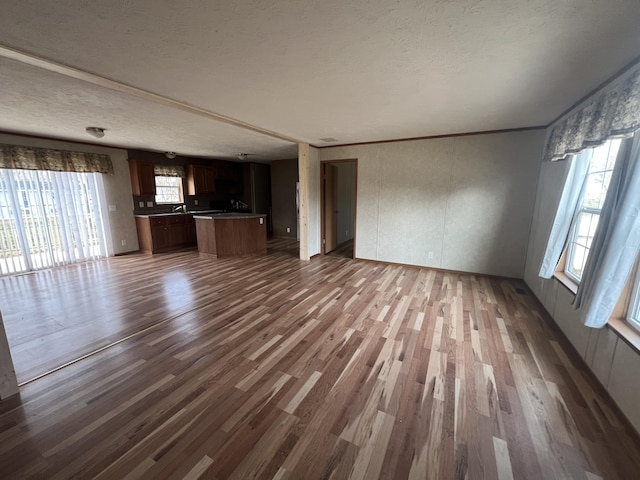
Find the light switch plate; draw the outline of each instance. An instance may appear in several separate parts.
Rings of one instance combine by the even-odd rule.
[[[153,206],[153,201],[147,201],[146,203],[147,207],[153,207],[154,205]]]
[[[144,208],[144,203],[143,201],[139,201],[138,204],[139,208]]]
[[[264,219],[265,218],[261,217],[260,217],[259,221],[260,219],[260,224],[263,224],[264,223]]]
[[[108,206],[108,210],[111,212],[115,212],[117,209],[115,204],[111,204]]]

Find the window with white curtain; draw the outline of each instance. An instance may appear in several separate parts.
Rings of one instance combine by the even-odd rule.
[[[107,256],[108,248],[106,237],[108,226],[104,220],[104,199],[101,174],[97,173],[60,172],[56,171],[0,169],[0,274],[4,275],[45,268]]]
[[[613,139],[600,146],[593,148],[588,172],[583,187],[577,210],[570,230],[566,253],[567,257],[565,267],[565,273],[576,282],[580,282],[599,219],[611,178],[616,158],[621,143],[621,139]]]

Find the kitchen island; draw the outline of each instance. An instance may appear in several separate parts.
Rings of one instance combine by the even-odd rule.
[[[266,214],[258,214],[232,213],[222,213],[202,215],[194,215],[198,248],[199,252],[221,257],[225,256],[260,253],[266,253],[266,240],[267,236],[266,221]]]

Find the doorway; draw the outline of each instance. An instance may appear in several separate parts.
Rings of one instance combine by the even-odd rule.
[[[321,251],[323,255],[329,255],[347,258],[355,258],[355,246],[357,167],[357,159],[321,161]]]

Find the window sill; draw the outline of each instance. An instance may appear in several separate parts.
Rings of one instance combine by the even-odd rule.
[[[606,326],[611,329],[633,349],[638,353],[640,353],[640,332],[632,327],[632,326],[623,319],[619,318],[610,318]]]
[[[553,276],[563,285],[575,295],[577,293],[578,285],[575,281],[568,276],[562,271],[556,271]]]
[[[635,351],[640,354],[640,332],[634,328],[623,318],[615,317],[611,317],[608,321],[606,327],[609,328]],[[556,271],[554,274],[554,278],[566,288],[574,294],[576,294],[579,285],[562,271]]]

